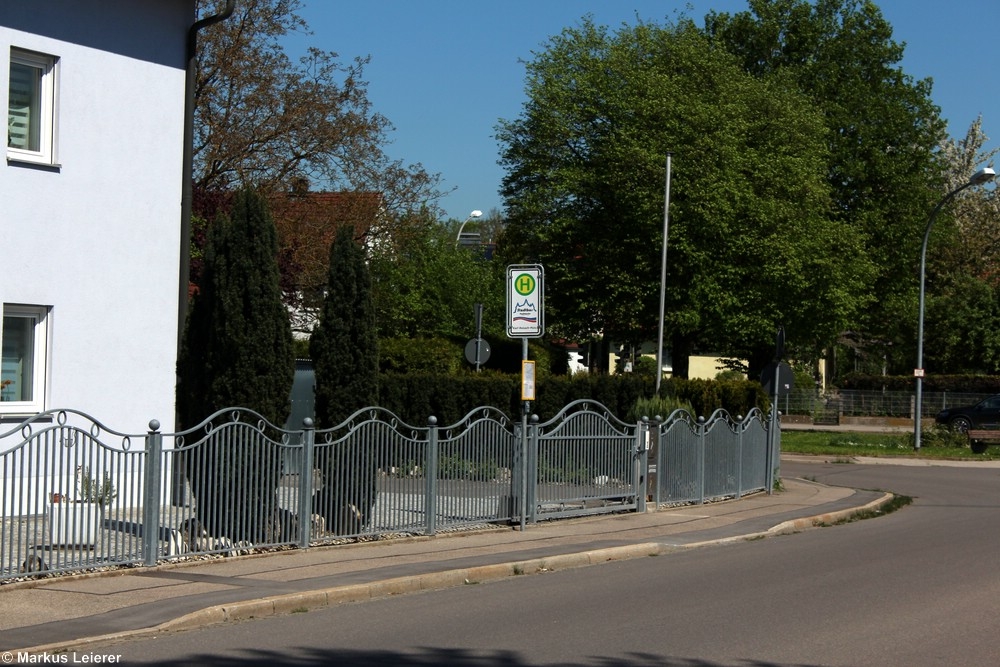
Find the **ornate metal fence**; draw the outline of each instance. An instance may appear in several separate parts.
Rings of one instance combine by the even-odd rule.
[[[500,522],[526,522],[574,515],[645,509],[647,461],[661,471],[655,487],[656,502],[697,502],[721,496],[738,496],[767,487],[766,430],[758,412],[736,423],[718,412],[706,422],[678,413],[651,429],[647,420],[632,424],[617,420],[603,405],[584,400],[569,404],[552,419],[515,422],[494,408],[479,408],[454,424],[440,427],[432,416],[425,426],[410,426],[382,408],[362,409],[334,428],[317,430],[307,418],[301,430],[281,429],[250,410],[236,408],[220,411],[192,430],[163,434],[154,419],[143,434],[120,434],[80,411],[60,410],[37,415],[0,433],[0,473],[3,485],[0,511],[0,581],[45,572],[67,572],[127,565],[153,565],[162,560],[209,555],[234,555],[258,549],[305,547],[384,534],[422,534]],[[649,462],[646,453],[652,440],[660,444]]]
[[[675,411],[657,427],[652,459],[655,463],[655,483],[650,485],[656,504],[697,503],[726,498],[738,498],[750,493],[768,490],[774,455],[770,450],[768,427],[764,414],[755,408],[747,417],[733,420],[723,411],[717,411],[708,419],[695,419],[684,410]]]
[[[127,435],[110,429],[87,415],[73,410],[61,410],[35,416],[0,435],[0,478],[3,484],[0,529],[0,579],[47,570],[66,571],[86,569],[102,564],[127,564],[142,560],[141,529],[145,487],[143,476],[148,461],[144,436]]]

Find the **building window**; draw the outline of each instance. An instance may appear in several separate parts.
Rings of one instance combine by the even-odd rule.
[[[0,337],[0,414],[29,414],[44,411],[47,349],[48,309],[44,307],[4,304]]]
[[[11,48],[10,59],[8,99],[8,129],[7,152],[8,160],[25,161],[48,164],[55,164],[55,123],[57,58]]]

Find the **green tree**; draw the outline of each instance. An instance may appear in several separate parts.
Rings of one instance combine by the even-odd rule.
[[[935,222],[927,255],[925,339],[925,367],[932,373],[1000,373],[1000,234],[996,222],[1000,217],[1000,199],[995,188],[967,188],[950,202]],[[979,118],[971,124],[962,140],[949,139],[940,143],[940,157],[946,169],[946,180],[940,196],[961,186],[984,164],[990,166],[1000,149],[984,150],[988,141]]]
[[[318,424],[327,427],[334,426],[358,409],[377,404],[377,347],[372,304],[371,280],[364,249],[354,237],[352,227],[343,227],[338,229],[331,248],[327,288],[319,322],[311,337],[310,350],[316,373],[316,411]]]
[[[380,338],[470,338],[474,333],[474,304],[484,303],[483,334],[500,335],[504,333],[504,299],[503,269],[498,262],[486,259],[486,248],[456,247],[455,236],[457,226],[443,225],[423,215],[421,220],[408,223],[411,233],[401,243],[377,245],[372,251],[371,266],[377,329]]]
[[[968,188],[953,200],[935,223],[934,245],[929,253],[928,261],[931,268],[940,272],[959,271],[993,281],[1000,280],[1000,226],[996,225],[1000,217],[1000,198],[996,188]],[[971,124],[964,138],[960,140],[950,138],[940,143],[939,155],[945,169],[945,181],[939,194],[941,196],[967,183],[970,177],[983,166],[993,167],[1000,148],[984,149],[990,138],[983,132],[981,116]]]
[[[332,429],[359,409],[375,405],[378,401],[377,384],[378,360],[370,277],[364,248],[354,237],[353,228],[345,226],[338,229],[331,248],[327,289],[318,324],[309,342],[315,371],[315,406],[318,426]],[[325,517],[327,528],[337,534],[351,534],[359,531],[367,519],[374,501],[376,470],[371,451],[347,451],[342,447],[321,444],[316,451],[316,467],[323,472],[323,486],[315,498],[314,511]]]
[[[861,304],[854,296],[868,272],[867,264],[850,256],[863,250],[847,228],[831,216],[829,188],[818,165],[828,161],[822,115],[781,76],[763,80],[744,73],[735,57],[712,45],[689,20],[665,28],[648,24],[622,28],[612,35],[585,19],[579,28],[565,30],[527,65],[527,102],[519,119],[499,124],[508,221],[502,245],[506,260],[540,262],[546,269],[546,319],[554,336],[580,341],[606,336],[629,345],[656,338],[659,298],[665,152],[673,151],[666,329],[673,349],[675,374],[686,376],[686,357],[700,345],[760,364],[761,350],[773,352],[774,331],[783,324],[790,339],[819,344],[840,331]]]
[[[236,194],[229,214],[218,217],[209,228],[200,289],[194,297],[178,363],[177,403],[179,423],[186,429],[196,426],[213,413],[231,406],[252,409],[274,424],[283,424],[290,410],[289,399],[294,371],[291,331],[278,284],[276,232],[264,199],[251,189]],[[241,448],[218,443],[212,451],[202,451],[187,461],[188,471],[198,502],[199,516],[212,534],[257,541],[264,537],[262,520],[271,510],[278,471],[257,445]],[[239,482],[248,479],[259,480],[251,488]]]
[[[749,0],[750,11],[733,15],[711,12],[706,18],[706,32],[715,43],[737,56],[744,70],[766,81],[780,75],[793,81],[823,115],[829,149],[826,159],[815,166],[826,174],[832,193],[834,214],[850,226],[851,234],[861,242],[856,257],[876,270],[856,296],[869,304],[852,325],[852,337],[870,348],[875,357],[886,357],[891,369],[910,368],[915,347],[916,295],[920,245],[925,221],[939,190],[942,172],[934,154],[945,129],[931,98],[931,80],[915,81],[900,68],[904,46],[892,40],[892,29],[872,0]]]

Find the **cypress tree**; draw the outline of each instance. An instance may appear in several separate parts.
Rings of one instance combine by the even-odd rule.
[[[315,407],[318,427],[334,428],[357,410],[377,404],[377,378],[378,366],[371,279],[363,247],[354,239],[353,228],[346,226],[339,230],[332,243],[327,287],[319,321],[311,336],[310,349],[315,371]],[[376,473],[371,451],[349,451],[330,445],[319,445],[314,458],[324,477],[323,489],[315,496],[314,512],[326,518],[327,528],[336,534],[358,533],[366,522],[374,501]]]
[[[334,426],[358,409],[377,404],[377,378],[378,366],[371,279],[363,248],[353,237],[353,230],[348,226],[339,230],[331,247],[328,281],[319,321],[311,336],[310,351],[316,374],[316,412],[318,425],[326,427]]]
[[[210,226],[199,293],[194,296],[178,363],[177,415],[182,428],[191,428],[222,408],[237,407],[253,409],[275,425],[283,424],[290,410],[290,393],[294,372],[294,353],[288,315],[280,296],[276,229],[263,197],[249,188],[236,194],[230,214],[218,216]],[[212,535],[239,540],[261,541],[268,517],[274,509],[274,494],[280,463],[275,456],[266,456],[259,438],[252,443],[217,444],[191,453],[185,464],[198,505],[199,518]]]

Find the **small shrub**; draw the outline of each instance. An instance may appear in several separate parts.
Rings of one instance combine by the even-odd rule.
[[[95,503],[105,507],[109,505],[118,495],[108,472],[104,471],[101,479],[91,476],[89,467],[84,466],[77,470],[77,490],[78,500],[82,502]]]
[[[645,356],[641,356],[636,359],[633,368],[633,373],[644,376],[655,378],[657,365],[655,357]]]
[[[928,429],[923,429],[921,433],[921,447],[927,447],[962,448],[970,445],[966,434],[953,431],[945,425],[937,425]],[[908,443],[911,448],[914,444],[913,433],[908,434]]]
[[[626,421],[636,422],[644,416],[653,419],[658,416],[665,419],[676,410],[684,409],[694,417],[694,411],[689,401],[672,396],[655,396],[651,398],[641,398],[636,401],[633,408],[629,411]]]

